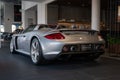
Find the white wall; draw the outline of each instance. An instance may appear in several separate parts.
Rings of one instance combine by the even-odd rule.
[[[25,15],[22,15],[22,21],[24,22],[25,26],[28,25],[27,20],[24,20],[24,18],[28,18],[29,14],[26,15],[26,13],[28,13],[26,9],[30,9],[28,8],[35,6],[36,4],[37,8],[37,22],[38,24],[43,23],[53,24],[58,22],[58,15],[60,19],[66,19],[70,20],[71,19],[75,19],[75,21],[83,21],[90,22],[91,20],[91,9],[79,7],[62,6],[60,8],[60,12],[59,14],[58,7],[57,5],[49,5],[47,8],[45,5],[46,3],[45,2],[43,3],[37,2],[39,3],[33,2],[27,2],[26,0],[25,4],[23,0],[22,2],[22,9],[26,10],[25,11]],[[30,13],[33,14],[35,13]],[[54,0],[50,0],[52,1]]]
[[[29,10],[32,10],[30,9],[38,4],[37,2],[27,1],[22,1],[22,25],[24,28],[28,27],[29,23],[28,25],[28,17],[30,20],[31,16],[33,19],[34,14],[34,10],[33,12]],[[32,14],[29,14],[29,12],[30,12]],[[36,17],[35,16],[35,18],[36,18]],[[34,22],[34,19],[33,20]]]
[[[22,1],[22,6],[24,6],[22,9],[26,10],[38,4],[36,3],[38,2],[26,1]]]
[[[27,16],[25,15],[29,12],[25,11],[27,10],[34,6],[37,6],[37,14],[36,12],[37,16],[36,19],[37,17],[37,24],[46,24],[47,22],[48,17],[47,19],[48,15],[47,17],[47,6],[46,5],[51,2],[55,0],[39,0],[38,2],[30,1],[22,1],[22,21],[23,25],[22,23],[23,27],[28,25],[28,21],[24,19],[27,18],[28,18],[29,14]],[[27,22],[26,23],[26,21],[27,21]]]
[[[26,24],[25,22],[26,25],[24,26],[27,27],[32,24],[37,24],[36,18],[37,14],[36,15],[36,11],[37,10],[29,9],[25,11],[26,14],[25,19]]]
[[[11,28],[12,24],[14,21],[14,4],[12,3],[5,3],[4,9],[5,7],[4,12],[4,22],[5,32],[12,32]]]

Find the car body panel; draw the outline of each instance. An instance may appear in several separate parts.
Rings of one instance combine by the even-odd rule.
[[[66,54],[73,54],[90,53],[96,53],[96,52],[100,53],[104,53],[104,50],[96,50],[98,49],[94,50],[82,51],[79,50],[83,43],[85,45],[89,45],[88,46],[83,47],[85,48],[86,47],[90,48],[89,47],[90,46],[91,47],[91,45],[97,47],[96,45],[104,45],[104,43],[105,43],[103,39],[101,40],[98,39],[98,36],[97,31],[91,30],[74,30],[76,29],[70,30],[64,30],[52,29],[48,27],[48,28],[45,27],[45,29],[43,26],[47,26],[49,25],[40,24],[36,26],[35,27],[32,31],[32,28],[30,31],[26,32],[26,30],[19,34],[12,35],[14,36],[12,37],[11,42],[12,42],[14,46],[16,51],[21,52],[25,54],[30,55],[30,50],[31,42],[34,37],[38,39],[40,43],[42,50],[43,57],[46,59],[51,59],[55,58],[59,55]],[[46,35],[52,34],[55,33],[61,33],[65,38],[66,39],[54,40],[53,40],[45,38]],[[64,48],[69,48],[68,50],[70,51],[63,52]],[[39,29],[41,27],[42,27],[44,28]],[[76,48],[76,50],[73,49]],[[91,48],[89,49],[93,49]]]

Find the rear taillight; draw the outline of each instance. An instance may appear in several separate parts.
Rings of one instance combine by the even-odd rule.
[[[50,39],[58,39],[56,40],[61,39],[65,39],[65,37],[60,33],[53,33],[55,34],[50,34],[45,36],[45,38]]]

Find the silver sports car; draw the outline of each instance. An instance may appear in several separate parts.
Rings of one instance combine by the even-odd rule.
[[[52,25],[41,24],[37,25],[32,25],[27,28],[22,32],[18,34],[14,34],[12,37],[10,45],[10,49],[11,53],[14,53],[19,52],[30,56],[32,61],[34,64],[38,64],[42,63],[46,60],[50,60],[52,59],[59,58],[65,55],[66,56],[65,58],[72,55],[84,55],[88,56],[92,59],[97,59],[103,52],[104,54],[104,45],[105,41],[103,39],[98,33],[97,31],[93,30],[82,30],[75,28],[68,27],[60,25]]]

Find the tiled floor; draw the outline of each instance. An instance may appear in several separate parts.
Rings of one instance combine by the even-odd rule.
[[[19,54],[10,54],[9,49],[9,42],[6,42],[0,49],[0,80],[120,80],[120,61],[112,58],[101,57],[98,61],[91,62],[89,61],[82,61],[78,59],[73,59],[69,61],[58,61],[50,62],[50,63],[38,66],[33,65],[29,57]]]

